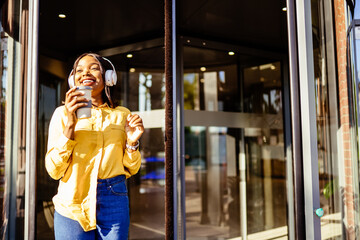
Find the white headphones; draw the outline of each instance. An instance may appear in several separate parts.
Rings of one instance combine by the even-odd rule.
[[[106,86],[111,86],[109,87],[116,85],[117,80],[117,76],[116,71],[114,66],[111,62],[111,61],[104,57],[101,57],[105,60],[109,62],[112,67],[112,70],[106,70],[105,73],[105,82]],[[74,87],[75,85],[74,77],[73,72],[73,70],[72,70],[68,78],[68,83],[70,88]]]

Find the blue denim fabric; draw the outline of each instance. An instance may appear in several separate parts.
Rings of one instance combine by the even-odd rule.
[[[97,210],[96,208],[97,216],[97,229],[89,232],[84,232],[82,228],[78,222],[62,216],[56,212],[54,217],[55,233],[55,240],[61,240],[69,239],[74,240],[93,240],[97,239],[110,240],[125,240],[128,238],[129,222],[130,222],[129,215],[129,203],[125,181],[127,179],[123,175],[108,179],[99,179],[97,187]]]
[[[126,240],[128,237],[129,224],[130,220],[129,215],[129,201],[125,181],[126,177],[123,175],[108,179],[99,179],[97,189],[97,233],[98,239],[115,240]]]
[[[95,231],[91,231],[85,232],[81,226],[78,222],[69,218],[65,217],[61,215],[56,211],[55,210],[54,217],[54,223],[55,239],[58,240],[86,240],[95,239]]]

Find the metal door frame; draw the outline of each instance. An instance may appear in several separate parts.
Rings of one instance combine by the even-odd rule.
[[[26,106],[27,110],[26,115],[26,169],[25,192],[25,214],[24,239],[35,240],[36,232],[36,176],[36,160],[37,138],[38,90],[38,37],[39,29],[39,0],[29,0],[29,14],[27,56],[28,60],[27,71],[27,91]]]
[[[301,211],[296,211],[297,240],[301,231],[305,230],[305,239],[321,239],[320,218],[316,216],[314,211],[320,207],[320,197],[318,167],[318,161],[316,115],[315,88],[314,79],[314,68],[311,14],[311,0],[288,0],[288,20],[290,63],[290,81],[292,84],[291,90],[293,134],[294,166],[302,168],[302,173],[295,172],[295,188],[296,199],[295,208]],[[301,186],[301,182],[303,187],[303,192],[301,195]],[[304,207],[300,206],[302,200]],[[301,210],[303,210],[304,216],[302,216]],[[300,117],[298,112],[300,109]]]

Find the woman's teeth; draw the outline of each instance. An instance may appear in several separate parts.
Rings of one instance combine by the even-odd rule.
[[[92,80],[84,80],[83,83],[92,83],[94,81]]]

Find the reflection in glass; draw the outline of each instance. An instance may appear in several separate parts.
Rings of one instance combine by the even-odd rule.
[[[116,101],[121,105],[125,105],[132,111],[141,111],[141,112],[154,110],[159,109],[164,109],[165,99],[165,81],[163,73],[146,71],[134,71],[132,72],[118,72],[119,82],[114,90],[115,101]],[[127,87],[120,87],[122,86],[129,86]]]
[[[340,187],[340,183],[342,176],[338,160],[338,147],[341,145],[337,143],[338,133],[338,124],[339,120],[337,118],[338,108],[335,96],[337,95],[337,79],[334,71],[335,61],[334,56],[329,49],[334,49],[332,31],[333,26],[332,23],[331,14],[324,14],[331,4],[326,1],[312,1],[311,9],[312,17],[314,68],[314,72],[316,101],[316,113],[318,160],[320,197],[320,206],[324,211],[324,215],[321,219],[321,235],[322,239],[343,239],[341,222],[344,220],[342,214],[342,199],[343,191]]]
[[[360,25],[359,25],[354,28],[355,34],[355,44],[353,44],[357,47],[355,48],[356,52],[354,54],[356,64],[357,76],[355,72],[355,77],[357,84],[360,84]],[[358,19],[360,19],[360,14],[358,11]],[[357,9],[360,9],[360,7],[357,6]]]
[[[7,67],[8,63],[7,58],[7,38],[6,33],[2,31],[2,28],[0,24],[1,31],[0,32],[1,49],[0,56],[0,115],[0,216],[1,214],[0,222],[2,223],[4,222],[3,209],[4,192],[5,186],[5,140],[6,128],[5,124],[6,114],[6,94],[7,72]]]
[[[27,62],[25,50],[22,46],[26,46],[27,42],[27,27],[28,11],[24,11],[25,4],[21,4],[21,1],[16,0],[6,2],[1,4],[0,43],[0,127],[0,175],[1,225],[2,225],[0,239],[4,238],[3,234],[7,234],[8,239],[20,239],[24,238],[25,200],[25,132],[26,121],[25,108],[26,70]]]
[[[270,113],[274,114],[281,113],[282,109],[281,94],[281,79],[280,62],[274,62],[272,63],[264,64],[247,68],[244,69],[244,111],[254,113]]]
[[[165,235],[164,226],[165,222],[164,218],[165,214],[164,198],[165,174],[164,163],[165,159],[164,152],[163,137],[164,133],[161,128],[154,128],[150,129],[146,129],[141,139],[142,166],[138,174],[131,177],[128,181],[130,205],[130,226],[129,239],[163,239]]]
[[[139,111],[147,111],[151,110],[151,100],[150,89],[152,86],[152,75],[147,73],[140,73],[139,76]]]
[[[184,110],[197,110],[216,111],[239,112],[241,108],[239,97],[240,97],[240,88],[237,77],[237,65],[228,65],[230,66],[225,66],[220,69],[213,67],[207,67],[205,72],[198,69],[184,69]]]
[[[242,197],[239,193],[240,184],[239,167],[239,160],[242,129],[219,127],[210,127],[192,126],[185,129],[186,169],[185,175],[186,187],[186,209],[187,235],[188,239],[197,239],[201,237],[213,237],[213,239],[233,238],[241,236],[240,227],[240,216],[241,212],[240,203]],[[268,235],[268,239],[287,236],[287,227],[285,165],[281,131],[273,131],[268,139],[265,135],[266,129],[245,129],[245,150],[247,169],[246,193],[247,213],[247,230],[249,235],[261,232]],[[280,235],[270,230],[276,228],[280,229]]]
[[[62,80],[54,75],[40,69],[39,74],[39,95],[38,118],[37,154],[38,161],[37,162],[37,180],[36,178],[37,186],[37,214],[36,218],[37,222],[37,239],[41,239],[45,240],[50,239],[54,239],[54,226],[53,222],[55,209],[51,198],[56,194],[58,186],[58,182],[50,177],[45,168],[44,161],[47,150],[48,133],[48,129],[52,115],[56,107],[60,105],[60,98],[65,95],[59,96],[58,93]]]
[[[153,114],[153,121],[159,125],[146,129],[140,140],[140,149],[142,156],[142,164],[139,173],[128,179],[128,183],[130,206],[130,224],[129,239],[163,239],[165,236],[164,224],[165,226],[165,208],[164,204],[165,184],[165,171],[164,164],[165,160],[164,147],[164,130],[161,125],[163,119]],[[162,72],[156,72],[147,70],[143,71],[133,69],[128,73],[120,72],[120,86],[124,86],[127,81],[129,88],[128,94],[127,106],[132,112],[137,111],[140,115],[147,112],[152,114],[152,110],[164,109],[165,98],[164,75]],[[117,88],[114,91],[125,91],[125,89]]]
[[[264,62],[259,59],[260,64],[256,64],[240,66],[235,63],[216,67],[206,66],[206,69],[187,67],[187,56],[193,48],[184,50],[184,105],[187,122],[185,129],[185,166],[186,206],[186,231],[187,239],[236,239],[245,235],[254,239],[287,239],[287,212],[286,169],[284,150],[284,138],[282,120],[282,74],[281,63],[277,61]],[[191,125],[193,111],[188,110],[200,111],[196,114],[212,112],[212,117],[203,118],[204,125]],[[225,126],[228,121],[221,112],[230,112],[239,122],[232,122],[233,127]],[[242,161],[244,161],[245,177],[245,191],[242,191],[241,182],[242,178],[240,170]],[[207,54],[223,56],[221,52],[206,49]],[[259,122],[252,121],[254,115],[263,119]],[[246,222],[241,221],[241,214],[245,215]],[[241,229],[247,229],[243,234]],[[242,127],[247,123],[249,127]]]

